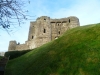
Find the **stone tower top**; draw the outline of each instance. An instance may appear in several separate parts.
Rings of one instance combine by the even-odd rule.
[[[39,18],[38,16],[37,21],[46,21],[50,20],[50,17],[46,16],[42,16],[40,17]]]

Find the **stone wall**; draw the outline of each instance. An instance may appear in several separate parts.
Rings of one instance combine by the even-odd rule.
[[[16,50],[28,50],[29,48],[30,47],[26,44],[19,44],[21,45],[16,45]]]
[[[46,16],[42,16],[38,18],[37,19],[37,20],[33,22],[30,22],[30,26],[29,31],[28,40],[24,43],[26,44],[21,44],[19,45],[15,42],[17,41],[10,41],[8,50],[10,51],[11,50],[23,50],[32,49],[38,47],[39,47],[44,44],[58,38],[60,36],[66,31],[70,29],[74,28],[78,26],[80,26],[79,19],[77,17],[73,16],[67,17],[69,18],[54,19],[49,19],[51,18]]]

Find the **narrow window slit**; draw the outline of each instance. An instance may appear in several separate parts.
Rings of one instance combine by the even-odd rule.
[[[60,30],[59,33],[60,35]]]
[[[32,36],[32,38],[33,40],[34,36]]]
[[[44,33],[46,33],[46,29],[44,29]]]
[[[69,18],[69,22],[70,24],[70,20]]]

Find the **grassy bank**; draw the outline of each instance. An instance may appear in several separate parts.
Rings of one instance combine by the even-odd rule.
[[[58,39],[42,46],[38,48],[23,55],[22,56],[15,59],[9,61],[6,68],[6,75],[99,75],[100,73],[100,39],[100,24],[93,24],[95,25],[90,25],[78,27],[70,30],[68,31],[62,36]]]

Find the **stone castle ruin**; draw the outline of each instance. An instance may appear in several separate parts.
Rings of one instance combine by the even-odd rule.
[[[17,51],[24,50],[33,49],[39,47],[44,44],[58,38],[60,36],[66,31],[70,29],[74,28],[78,26],[80,26],[79,19],[77,17],[73,16],[67,17],[69,18],[54,19],[49,19],[51,18],[46,16],[42,16],[38,18],[37,19],[37,20],[33,22],[30,22],[30,26],[29,30],[28,39],[24,44],[20,44],[15,41],[11,41],[9,42],[9,46],[8,51],[10,51],[19,50]]]

